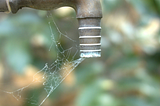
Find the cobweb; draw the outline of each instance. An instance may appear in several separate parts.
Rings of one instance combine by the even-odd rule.
[[[26,101],[26,100],[32,104],[37,106],[41,106],[48,98],[52,93],[61,83],[82,61],[86,58],[81,58],[75,59],[75,57],[77,54],[79,50],[78,46],[74,44],[74,46],[67,49],[64,49],[61,44],[60,40],[62,36],[66,38],[70,41],[74,43],[76,41],[61,32],[57,25],[52,16],[52,12],[50,11],[49,10],[47,17],[53,19],[48,22],[50,29],[51,33],[51,37],[52,43],[49,49],[49,51],[51,50],[53,45],[55,45],[57,52],[57,59],[52,63],[51,64],[47,63],[44,66],[44,67],[33,76],[33,79],[31,83],[23,87],[11,92],[5,91],[4,92],[9,94],[13,96],[17,101],[23,100]],[[25,90],[26,89],[32,85],[36,84],[34,83],[41,83],[44,89],[46,95],[45,96],[40,102],[38,100],[34,100],[35,97],[34,93],[31,98],[23,98],[23,93]],[[54,33],[52,26],[53,25],[55,26],[58,33],[58,35]],[[71,55],[71,51],[73,50],[75,51],[74,55]],[[38,75],[42,74],[41,75],[41,76]]]

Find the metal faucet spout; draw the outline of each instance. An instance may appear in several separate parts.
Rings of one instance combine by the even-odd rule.
[[[100,23],[102,16],[102,12],[100,0],[1,0],[0,3],[0,12],[6,12],[11,11],[12,13],[16,13],[18,10],[24,8],[22,7],[27,7],[42,10],[50,10],[64,6],[69,6],[75,9],[75,10],[77,14],[77,18],[79,22],[79,31],[80,49],[80,57],[87,57],[85,58],[92,57],[101,57],[101,45],[100,40],[101,42],[101,36],[100,34],[101,30]]]
[[[101,34],[100,36],[101,28],[100,23],[102,16],[102,11],[101,7],[100,0],[78,0],[77,3],[77,16],[79,23],[79,29],[80,51],[80,57],[87,57],[85,58],[94,57],[101,57],[101,42],[100,44],[101,38]]]

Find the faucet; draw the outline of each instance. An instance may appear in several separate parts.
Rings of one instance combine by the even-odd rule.
[[[0,0],[0,12],[8,12],[17,13],[18,10],[24,8],[22,7],[27,7],[42,10],[50,10],[58,8],[64,6],[68,6],[72,7],[76,11],[79,24],[79,29],[80,53],[80,57],[86,57],[84,58],[95,57],[101,57],[101,34],[100,36],[101,29],[100,24],[102,16],[102,12],[100,0]]]

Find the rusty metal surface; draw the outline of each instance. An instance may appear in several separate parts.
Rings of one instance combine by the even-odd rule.
[[[91,17],[83,18],[79,18],[78,20],[81,28],[82,27],[87,26],[87,27],[100,26],[101,18],[103,17],[99,16],[99,18]]]
[[[28,7],[36,9],[45,10],[52,10],[52,9],[64,6],[68,6],[72,7],[76,10],[77,14],[77,18],[95,17],[102,17],[102,11],[101,7],[100,0],[10,0],[10,2],[11,8],[13,13],[15,13],[20,9],[24,7]]]
[[[75,8],[75,0],[10,0],[10,4],[12,9],[12,12],[15,13],[20,9],[24,7],[26,7],[42,10],[50,10],[64,6],[69,6]]]
[[[79,34],[80,32],[81,36],[99,36],[101,31],[101,29],[79,29]]]
[[[100,0],[76,0],[77,2],[76,1],[77,14],[77,18],[81,18],[94,17],[102,17],[102,11],[101,7]]]

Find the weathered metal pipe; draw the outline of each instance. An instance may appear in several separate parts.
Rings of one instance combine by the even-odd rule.
[[[100,0],[1,0],[0,3],[0,12],[5,12],[10,11],[13,13],[15,13],[20,9],[24,7],[26,7],[43,10],[49,10],[57,8],[64,6],[69,6],[75,9],[77,14],[77,18],[79,22],[79,27],[80,51],[80,57],[100,57],[101,55],[101,44],[100,42],[101,38],[100,31],[101,33],[100,21],[102,17],[102,11],[101,7]]]

